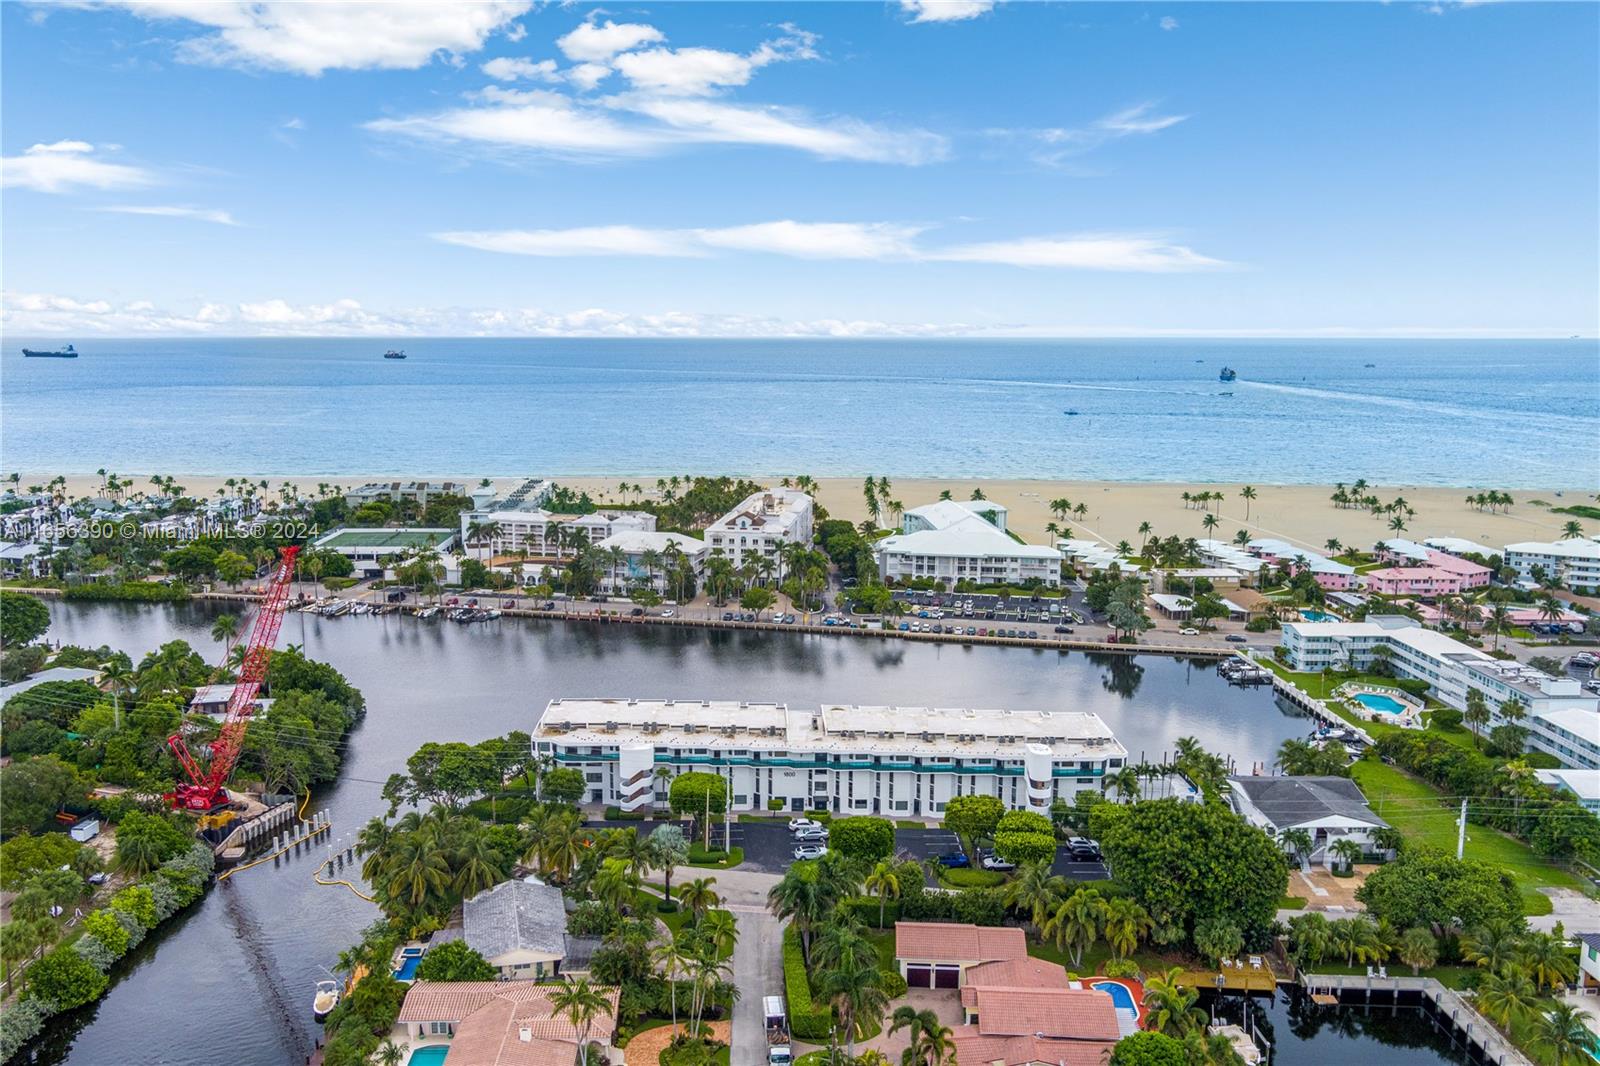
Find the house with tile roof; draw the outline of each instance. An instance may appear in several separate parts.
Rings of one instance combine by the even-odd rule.
[[[967,970],[985,963],[1028,958],[1023,930],[1015,928],[986,927],[967,924],[930,922],[896,922],[896,964],[910,988],[960,988],[966,983]]]
[[[1138,987],[1129,983],[1102,981],[1090,987],[1070,977],[1061,966],[1030,958],[994,961],[969,968],[960,993],[965,1023],[951,1030],[957,1061],[968,1066],[1101,1066],[1120,1038],[1137,1030],[1139,1025]],[[1129,1006],[1120,1009],[1112,992],[1122,995]],[[1123,991],[1109,987],[1116,983]]]
[[[613,1047],[619,990],[613,987],[598,988],[610,1006],[582,1033],[550,1002],[559,985],[518,982],[418,982],[410,986],[396,1021],[413,1047],[448,1045],[448,1062],[465,1066],[569,1066],[576,1061],[580,1038],[602,1048],[609,1062],[620,1065],[623,1053]]]

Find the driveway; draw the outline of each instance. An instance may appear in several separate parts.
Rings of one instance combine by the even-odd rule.
[[[1552,902],[1552,913],[1528,918],[1528,926],[1537,931],[1550,932],[1558,921],[1569,931],[1585,931],[1600,927],[1600,902],[1572,889],[1542,889]]]
[[[744,848],[744,868],[772,874],[783,874],[793,861],[792,853],[795,843],[787,828],[787,814],[781,819],[774,819],[769,822],[735,822],[731,828],[732,845]]]
[[[740,868],[716,873],[716,888],[723,897],[725,906],[735,917],[739,935],[732,958],[732,982],[740,992],[732,1017],[730,1066],[765,1066],[766,1052],[762,1001],[765,996],[783,994],[781,923],[768,912],[765,905],[766,895],[779,879],[778,875]],[[693,867],[678,867],[674,876],[695,875]]]
[[[1107,866],[1101,861],[1082,861],[1073,859],[1069,850],[1064,846],[1057,849],[1056,857],[1051,869],[1052,873],[1072,880],[1083,881],[1109,880],[1110,876]]]

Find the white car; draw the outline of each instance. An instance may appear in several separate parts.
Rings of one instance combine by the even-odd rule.
[[[993,854],[984,857],[981,862],[982,868],[986,870],[999,871],[1010,871],[1016,869],[1015,864]]]
[[[660,617],[667,618],[674,617],[674,611],[670,609],[666,609],[661,612]]]
[[[1200,632],[1196,629],[1191,627],[1183,628],[1179,630],[1180,635],[1189,636],[1198,636]]]
[[[828,849],[825,845],[818,843],[806,843],[793,848],[793,857],[797,860],[809,860],[818,859],[828,854]]]
[[[794,831],[795,841],[826,841],[829,836],[829,831],[820,824]]]
[[[815,820],[803,817],[796,817],[789,820],[788,825],[788,829],[792,832],[798,832],[804,829],[813,828],[823,828],[822,823]]]

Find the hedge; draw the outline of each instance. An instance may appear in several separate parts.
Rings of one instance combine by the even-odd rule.
[[[895,837],[893,824],[887,819],[870,816],[855,816],[836,819],[831,822],[829,847],[847,856],[873,862],[890,856],[894,853]]]
[[[832,1011],[829,1006],[814,1004],[800,938],[792,923],[785,926],[783,937],[783,963],[789,1022],[792,1035],[796,1038],[812,1041],[827,1040],[832,1026]]]
[[[131,581],[119,583],[92,582],[67,588],[63,597],[68,600],[97,601],[165,602],[177,602],[189,600],[191,594],[188,588],[181,584],[165,584],[156,582]]]
[[[151,930],[200,897],[215,865],[211,848],[198,843],[166,862],[142,882],[119,891],[106,906],[91,913],[83,923],[84,933],[73,942],[56,947],[27,970],[22,998],[0,1015],[0,1063],[8,1060],[41,1030],[44,1021],[53,1015],[82,1005],[102,996],[109,985],[107,973],[120,956],[138,945]]]
[[[890,899],[883,902],[883,924],[879,926],[880,902],[876,897],[859,897],[844,901],[839,908],[850,914],[863,925],[872,928],[892,929],[901,916],[901,906],[898,900]]]

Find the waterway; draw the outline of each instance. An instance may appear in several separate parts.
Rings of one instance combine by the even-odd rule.
[[[1282,740],[1307,732],[1309,720],[1283,710],[1268,690],[1230,688],[1210,665],[1157,657],[1100,656],[1044,650],[872,641],[817,635],[514,620],[467,626],[403,616],[327,619],[295,613],[286,619],[280,639],[338,667],[365,694],[369,712],[351,735],[341,781],[315,797],[314,806],[331,811],[334,839],[349,839],[369,817],[383,812],[382,783],[423,740],[480,740],[533,726],[547,701],[560,695],[740,699],[807,705],[831,702],[1091,711],[1100,714],[1133,755],[1158,760],[1185,734],[1244,766],[1271,759]],[[378,912],[342,888],[317,886],[310,877],[317,858],[303,857],[251,869],[215,887],[201,903],[141,946],[98,1004],[57,1019],[24,1060],[32,1064],[212,1066],[221,1054],[232,1066],[278,1066],[303,1062],[313,1047],[311,987]],[[215,649],[208,630],[221,605],[86,605],[52,601],[50,640],[87,646],[111,645],[137,658],[171,639],[185,639],[205,654]],[[1279,1057],[1280,1064],[1335,1061]]]

